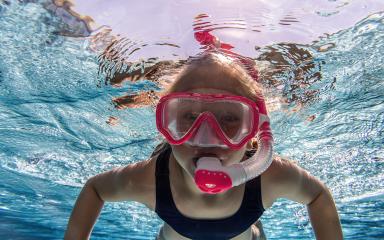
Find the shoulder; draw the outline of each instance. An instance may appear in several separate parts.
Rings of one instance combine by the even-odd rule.
[[[159,155],[155,155],[147,160],[138,162],[127,166],[122,170],[121,177],[121,181],[124,185],[124,191],[132,196],[132,200],[143,203],[149,207],[151,207],[153,202],[155,198],[155,187],[156,182],[155,178],[156,160]]]
[[[126,166],[121,169],[121,179],[124,184],[131,189],[135,189],[139,191],[147,190],[152,188],[154,184],[155,166],[157,156],[154,156],[149,159],[132,164]]]
[[[292,164],[289,160],[279,157],[281,156],[274,155],[273,160],[271,164],[268,168],[261,176],[261,182],[262,200],[264,208],[266,209],[272,206],[272,205],[277,198],[276,193],[278,189],[276,184],[280,181],[279,178],[283,177],[279,174],[284,174],[283,171],[285,171],[289,168],[294,164],[292,161]]]
[[[277,155],[273,155],[273,160],[270,166],[265,172],[266,173],[262,176],[271,180],[278,180],[278,178],[282,177],[287,174],[288,174],[294,170],[300,168],[296,161],[290,160],[287,159]]]
[[[271,165],[262,175],[262,190],[263,202],[265,207],[270,207],[276,199],[281,198],[289,199],[300,203],[307,204],[322,190],[323,184],[306,170],[300,167],[297,162],[275,155]]]
[[[151,206],[152,200],[154,199],[155,187],[155,168],[156,156],[153,156],[146,160],[126,165],[121,167],[115,168],[109,171],[96,175],[89,180],[89,183],[92,184],[99,195],[104,201],[136,201]]]

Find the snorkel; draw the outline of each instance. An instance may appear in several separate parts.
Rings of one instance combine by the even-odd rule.
[[[230,165],[222,164],[222,159],[214,154],[207,153],[206,155],[196,156],[199,158],[194,160],[196,167],[194,174],[194,179],[198,188],[205,193],[214,194],[228,190],[232,187],[240,185],[262,174],[272,164],[272,152],[273,138],[265,102],[260,96],[252,100],[243,96],[224,93],[205,93],[182,91],[180,92],[172,92],[160,98],[156,108],[156,125],[158,129],[165,137],[169,143],[174,145],[187,144],[191,146],[205,149],[214,147],[239,150],[252,139],[256,137],[258,146],[255,154],[246,160]],[[253,60],[230,51],[233,47],[228,44],[223,44],[215,37],[206,31],[195,35],[196,39],[210,51],[218,51],[243,66],[253,80],[257,81],[258,73],[254,66]]]
[[[202,157],[197,160],[194,180],[200,190],[206,193],[215,194],[225,191],[235,186],[238,186],[260,175],[271,165],[272,161],[273,138],[269,119],[266,108],[265,101],[261,99],[256,102],[259,112],[258,130],[256,134],[257,146],[257,150],[255,154],[248,159],[239,163],[228,166],[223,166],[219,158],[211,157]],[[253,60],[242,56],[231,51],[232,45],[221,43],[218,38],[212,35],[207,31],[201,31],[195,33],[196,40],[210,49],[217,49],[238,61],[242,64],[252,78],[256,81],[258,80],[258,74],[256,70],[253,66]],[[205,136],[199,136],[200,139]]]

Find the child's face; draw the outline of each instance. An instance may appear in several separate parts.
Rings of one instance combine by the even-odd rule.
[[[181,78],[176,85],[174,91],[179,92],[192,92],[210,94],[221,93],[235,95],[241,95],[247,97],[239,88],[240,84],[238,80],[241,76],[228,64],[214,63],[216,64],[205,64],[198,67],[194,68]],[[252,145],[249,142],[237,150],[226,148],[226,149],[218,147],[194,147],[185,143],[180,145],[171,145],[173,155],[181,167],[193,178],[197,159],[202,156],[213,155],[219,158],[224,166],[230,165],[239,162],[244,159],[244,155],[247,149],[250,149]]]
[[[192,177],[194,177],[194,172],[196,168],[196,163],[198,158],[202,156],[214,156],[220,159],[223,165],[225,166],[240,162],[243,158],[246,150],[247,150],[247,144],[238,150],[233,150],[229,148],[224,149],[219,147],[194,147],[185,143],[180,145],[171,145],[173,154],[176,160],[183,169]],[[233,95],[234,93],[226,90],[222,90],[213,88],[195,88],[186,92],[202,93],[209,94],[216,94],[220,93],[225,94],[229,94]]]

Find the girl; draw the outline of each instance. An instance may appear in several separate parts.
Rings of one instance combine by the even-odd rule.
[[[158,129],[167,139],[157,147],[149,159],[122,167],[97,175],[87,181],[76,202],[68,224],[65,239],[84,239],[88,238],[105,201],[136,201],[144,204],[158,214],[165,222],[159,233],[158,239],[237,239],[242,240],[265,239],[259,218],[278,198],[287,198],[306,205],[316,238],[325,240],[342,239],[342,233],[337,211],[330,192],[320,181],[298,166],[278,157],[271,158],[271,133],[260,86],[251,76],[240,60],[221,52],[209,51],[200,56],[191,60],[178,76],[159,102],[156,113]]]

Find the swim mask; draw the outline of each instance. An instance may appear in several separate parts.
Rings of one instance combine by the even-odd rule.
[[[259,126],[258,126],[261,115],[256,103],[246,98],[241,96],[221,94],[179,93],[172,93],[161,98],[157,106],[156,115],[158,129],[166,138],[169,143],[177,145],[185,143],[197,147],[215,147],[230,148],[236,150],[241,148],[249,140],[255,136]]]

